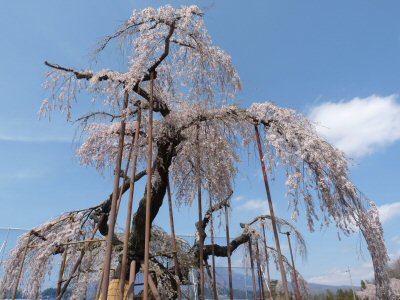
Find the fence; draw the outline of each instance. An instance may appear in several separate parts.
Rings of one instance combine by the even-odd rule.
[[[251,273],[243,259],[243,250],[239,249],[232,254],[232,273],[234,292],[234,299],[254,299],[253,294],[253,286]],[[13,228],[0,228],[0,276],[4,273],[3,264],[7,258],[7,254],[15,245],[19,236],[29,230],[18,228]],[[216,277],[219,299],[229,299],[229,275],[226,258],[216,257]],[[184,299],[198,299],[197,291],[198,285],[198,275],[196,270],[192,270],[189,277],[190,281],[185,284],[182,289]],[[46,280],[43,285],[43,290],[49,290],[42,296],[47,299],[53,299],[54,289],[57,285],[57,276],[61,259],[56,259],[54,263],[57,264],[53,269],[52,273]],[[213,299],[211,284],[211,279],[205,271],[205,293],[206,299]],[[143,275],[140,271],[137,275],[135,283],[135,292],[141,292],[143,285]],[[185,235],[179,235],[177,236],[185,240],[189,243],[188,244],[193,245],[195,241],[195,236]],[[226,244],[226,237],[215,237],[214,243],[222,246]],[[95,286],[88,289],[88,299],[93,299],[96,288]],[[211,244],[211,240],[208,236],[205,241],[205,244]]]

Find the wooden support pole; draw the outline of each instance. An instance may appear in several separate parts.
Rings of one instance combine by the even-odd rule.
[[[117,205],[119,193],[119,185],[124,144],[125,130],[126,124],[125,117],[123,116],[121,120],[121,125],[119,138],[118,151],[115,168],[114,187],[112,196],[110,217],[109,228],[107,236],[105,257],[103,270],[102,293],[101,291],[102,300],[106,300],[108,296],[108,288],[109,282],[110,270],[112,251],[112,244],[115,226],[116,221],[117,217]],[[124,93],[124,101],[122,114],[124,115],[125,113],[128,106],[129,94],[126,90]]]
[[[210,265],[208,264],[208,260],[206,260],[205,259],[204,264],[208,277],[209,281],[209,285],[210,289],[213,289],[213,279],[212,272],[210,268]]]
[[[151,291],[153,295],[156,300],[161,300],[161,298],[159,294],[155,284],[150,275],[149,273],[147,280]],[[144,293],[143,297],[144,299],[148,297],[148,294],[147,297]],[[144,264],[141,265],[142,269],[144,269]]]
[[[229,212],[228,205],[225,205],[225,218],[226,232],[227,248],[228,268],[229,282],[230,300],[234,300],[233,289],[232,271],[231,258],[231,246],[230,241],[229,222]]]
[[[285,296],[286,300],[290,300],[289,295],[288,284],[285,270],[283,262],[281,250],[278,233],[277,227],[271,195],[265,165],[263,158],[263,152],[259,133],[257,125],[255,125],[255,129],[260,159],[264,180],[265,187],[267,195],[267,197],[271,219],[273,230],[278,256],[279,267],[281,274],[283,287],[284,287]]]
[[[152,181],[151,183],[152,175],[152,144],[153,136],[152,138],[153,128],[153,104],[154,82],[154,70],[150,74],[150,90],[149,113],[148,141],[148,151],[147,174],[146,201],[146,213],[145,236],[145,247],[144,268],[144,300],[148,300],[148,294],[149,268],[149,258],[151,226],[151,197]]]
[[[94,299],[99,300],[100,298],[101,288],[102,286],[103,276],[101,276],[100,279],[96,292],[96,298]]]
[[[257,296],[256,283],[254,267],[253,255],[252,246],[252,241],[250,236],[248,244],[249,248],[250,262],[252,276],[253,286],[253,292],[254,300],[257,300]]]
[[[204,267],[203,263],[204,259],[204,243],[203,236],[202,213],[202,200],[201,189],[202,191],[201,182],[201,166],[200,149],[199,134],[200,128],[197,124],[196,140],[197,148],[197,179],[198,201],[198,229],[200,253],[199,254],[199,261],[200,283],[200,299],[203,300],[205,299],[204,276]]]
[[[263,238],[263,242],[265,257],[267,272],[267,278],[268,288],[270,296],[270,299],[272,299],[271,282],[270,278],[269,261],[268,249],[266,241],[265,226],[264,222],[263,224],[262,222]]]
[[[59,272],[59,277],[57,287],[56,296],[60,296],[59,295],[61,291],[63,279],[63,275],[65,270],[66,261],[67,257],[68,247],[67,245],[64,250],[63,257],[62,255],[62,260]]]
[[[178,300],[181,300],[182,298],[180,283],[180,275],[181,277],[177,253],[177,246],[175,234],[174,223],[173,210],[172,203],[172,199],[169,180],[168,179],[167,186],[167,191],[169,210],[171,232],[171,234],[173,246],[173,255],[174,265],[175,275],[177,286]]]
[[[26,257],[28,250],[32,232],[30,230],[27,241],[25,245],[22,259],[20,267],[18,271],[17,278],[13,293],[12,298],[12,300],[15,300],[17,293],[18,288],[20,279],[22,274],[23,267]]]
[[[258,237],[255,242],[256,242],[256,254],[257,270],[259,286],[260,300],[262,299],[264,300],[264,290],[263,285],[262,274],[260,258],[260,253],[258,243]]]
[[[127,299],[130,300],[134,300],[134,289],[136,274],[136,262],[133,260],[131,263],[130,267],[129,282],[129,287],[127,293]]]
[[[211,213],[210,218],[211,240],[212,263],[212,273],[213,287],[212,285],[213,291],[213,295],[215,300],[218,300],[218,295],[216,281],[215,254],[215,250],[214,243],[215,245],[214,236],[214,230],[213,217],[213,213],[211,209],[212,207],[212,200],[210,196],[209,203]]]
[[[301,295],[299,286],[298,282],[297,273],[294,260],[292,249],[291,245],[290,232],[286,232],[287,237],[290,251],[291,259],[293,268],[294,278],[296,286],[297,292],[297,296],[298,300],[301,300]]]
[[[161,300],[161,298],[159,294],[155,284],[150,275],[149,276],[148,280],[151,291],[153,295],[156,300]]]
[[[130,227],[132,215],[133,198],[134,194],[136,170],[138,157],[139,147],[138,143],[140,127],[141,119],[141,110],[139,107],[138,111],[136,124],[135,129],[135,134],[133,144],[134,150],[133,157],[133,161],[131,173],[131,179],[130,183],[128,204],[126,220],[125,225],[125,229],[123,245],[123,252],[121,265],[120,284],[119,282],[120,295],[119,299],[123,300],[123,297],[125,288],[125,284],[126,272],[128,260],[128,251],[130,231]]]

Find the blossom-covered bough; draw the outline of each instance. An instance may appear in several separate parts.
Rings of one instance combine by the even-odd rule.
[[[50,69],[46,86],[51,92],[51,97],[43,102],[41,112],[46,115],[55,110],[65,112],[68,120],[73,120],[73,106],[81,92],[92,95],[95,110],[79,118],[84,141],[77,153],[82,164],[94,166],[100,171],[113,167],[116,160],[121,117],[126,121],[124,156],[127,160],[132,145],[138,111],[148,110],[150,74],[154,72],[154,111],[157,115],[154,120],[151,192],[151,224],[163,203],[169,176],[178,205],[191,205],[197,190],[196,161],[200,155],[202,188],[217,204],[231,195],[240,149],[255,142],[254,125],[260,126],[265,132],[264,144],[267,151],[264,159],[270,172],[281,166],[286,170],[288,194],[294,220],[300,215],[300,201],[305,205],[309,229],[314,231],[314,223],[320,220],[321,226],[335,223],[340,233],[351,234],[356,226],[360,229],[368,245],[375,271],[376,294],[379,299],[391,299],[391,291],[386,270],[388,258],[383,238],[383,233],[376,206],[357,190],[350,180],[347,161],[343,153],[336,149],[317,134],[313,124],[300,114],[269,102],[255,103],[246,109],[232,104],[235,94],[240,88],[240,79],[229,55],[213,45],[203,22],[203,13],[196,5],[178,9],[165,5],[157,9],[149,8],[136,12],[113,34],[103,40],[97,49],[98,55],[116,39],[128,57],[127,70],[117,71],[105,69],[99,71],[74,69],[47,62]],[[36,229],[46,240],[33,239],[26,264],[27,293],[32,296],[37,294],[53,255],[63,251],[63,244],[88,238],[94,231],[96,235],[107,235],[111,196],[96,207],[64,215]],[[73,293],[79,293],[86,281],[96,277],[104,247],[100,247],[101,241],[84,247],[80,244],[69,246],[65,276],[74,271],[71,281],[76,287]],[[144,256],[146,200],[143,196],[132,220],[129,248],[128,263],[134,260],[139,266]],[[14,283],[13,268],[21,263],[20,251],[24,244],[25,235],[11,254],[1,285],[3,290]],[[142,113],[139,139],[139,166],[147,161],[147,136],[148,118]],[[116,234],[113,258],[113,263],[117,270],[121,246]],[[120,188],[124,194],[129,188],[130,178],[121,173],[122,181]],[[154,258],[151,263],[162,271],[157,274],[173,274]],[[232,251],[248,240],[240,236],[231,242]],[[215,256],[226,256],[226,247],[215,245]],[[84,250],[81,266],[76,271],[70,269]],[[123,109],[124,94],[129,96],[128,107]],[[137,182],[147,174],[142,170],[135,178]],[[204,245],[204,255],[210,255],[210,245]],[[153,234],[152,243],[157,243]],[[200,151],[195,150],[199,142]],[[51,225],[60,222],[65,225]]]

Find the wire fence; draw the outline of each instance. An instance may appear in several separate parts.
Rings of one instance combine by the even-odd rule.
[[[250,270],[243,259],[243,251],[239,249],[232,254],[232,275],[234,291],[234,299],[254,299],[253,292],[253,283]],[[11,228],[0,228],[0,278],[3,274],[4,270],[4,263],[6,260],[9,252],[15,246],[20,235],[28,231],[27,229],[9,227]],[[227,258],[216,257],[216,278],[218,295],[219,299],[229,299],[229,273],[227,265]],[[182,292],[184,299],[198,299],[198,292],[199,276],[196,270],[192,270],[189,275],[189,281],[182,286]],[[43,290],[54,290],[57,286],[57,275],[62,260],[58,258],[53,261],[55,265],[52,273],[43,284]],[[213,299],[212,284],[212,279],[205,270],[205,293],[206,299]],[[143,288],[144,277],[142,272],[138,272],[135,282],[135,293],[139,293]],[[193,245],[195,242],[195,236],[187,235],[177,235],[177,237],[186,240],[188,244]],[[226,237],[219,236],[214,238],[214,243],[225,247],[227,242]],[[94,286],[88,289],[88,299],[94,299],[95,292],[98,287]],[[55,299],[50,292],[49,295],[44,295],[43,299]],[[211,244],[211,237],[207,237],[204,244]]]

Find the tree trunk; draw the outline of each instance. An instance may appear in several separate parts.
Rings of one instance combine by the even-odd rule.
[[[167,187],[169,172],[169,166],[171,165],[172,159],[176,154],[176,147],[182,139],[180,135],[172,128],[165,128],[163,137],[157,141],[156,146],[157,151],[155,157],[152,168],[152,182],[150,222],[152,224],[163,202]],[[130,235],[129,243],[128,264],[135,260],[138,266],[144,258],[145,232],[146,206],[146,197],[144,196],[140,201],[139,206],[133,217],[131,234]],[[146,190],[143,194],[146,195]]]

